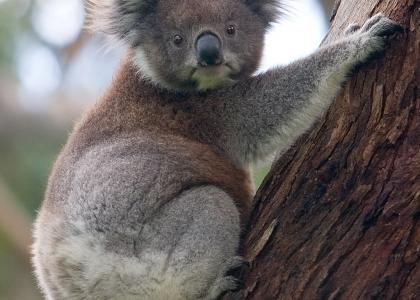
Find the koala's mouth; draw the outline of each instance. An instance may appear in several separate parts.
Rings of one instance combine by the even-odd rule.
[[[232,85],[235,81],[236,73],[233,69],[229,64],[221,64],[223,65],[200,67],[194,68],[191,75],[191,81],[195,82],[198,90],[204,90],[213,89],[221,86]]]

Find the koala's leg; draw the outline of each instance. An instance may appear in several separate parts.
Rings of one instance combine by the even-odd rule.
[[[97,232],[92,228],[86,228],[86,223],[82,220],[69,220],[65,218],[43,217],[38,220],[35,232],[36,240],[34,248],[36,272],[40,280],[44,292],[48,300],[87,299],[180,300],[217,299],[222,293],[238,288],[238,281],[225,273],[236,266],[242,261],[235,256],[239,243],[240,229],[239,212],[230,196],[215,186],[203,186],[189,189],[160,208],[149,220],[132,227],[109,232]]]
[[[400,25],[382,15],[376,15],[367,21],[363,26],[351,25],[342,39],[335,43],[321,48],[315,53],[288,66],[275,69],[250,79],[249,81],[232,88],[222,112],[218,112],[215,121],[223,128],[220,142],[230,155],[243,165],[260,157],[271,153],[276,150],[285,150],[319,118],[326,110],[355,67],[367,62],[377,54],[385,50],[388,37],[401,30]]]
[[[167,239],[170,247],[168,259],[168,271],[174,277],[179,279],[182,299],[203,299],[207,300],[216,299],[226,291],[235,290],[238,286],[238,280],[231,276],[225,275],[229,270],[237,267],[243,263],[242,259],[236,256],[239,244],[240,230],[239,213],[232,199],[224,192],[215,186],[205,186],[192,189],[185,192],[172,202],[161,212],[159,217],[154,221],[152,226],[161,228],[162,239]],[[176,233],[172,228],[182,229]],[[160,295],[158,289],[156,295]]]

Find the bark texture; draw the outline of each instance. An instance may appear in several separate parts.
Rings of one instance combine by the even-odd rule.
[[[418,93],[420,82],[420,6],[418,0],[341,0],[336,4],[331,21],[331,28],[326,43],[337,39],[349,23],[362,23],[371,15],[382,12],[405,26],[406,32],[395,39],[384,57],[362,68],[345,87],[327,114],[310,133],[300,139],[293,148],[276,163],[257,194],[247,234],[244,238],[244,256],[250,260],[250,267],[241,272],[246,288],[226,298],[254,299],[420,299],[420,109]]]

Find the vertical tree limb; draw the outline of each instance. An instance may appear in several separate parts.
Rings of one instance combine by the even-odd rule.
[[[226,298],[254,299],[420,299],[420,107],[418,94],[420,83],[420,8],[418,0],[340,0],[334,13],[327,43],[337,39],[349,23],[362,23],[371,15],[382,12],[404,25],[407,31],[394,41],[384,57],[362,68],[346,86],[325,117],[310,133],[300,139],[293,148],[276,163],[257,194],[248,232],[243,243],[245,257],[251,261],[251,267],[242,273],[246,288]]]

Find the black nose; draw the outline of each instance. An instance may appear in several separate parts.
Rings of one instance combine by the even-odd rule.
[[[205,33],[200,35],[196,43],[196,48],[197,58],[200,65],[204,66],[213,65],[217,65],[222,63],[221,43],[218,37],[211,33]]]

